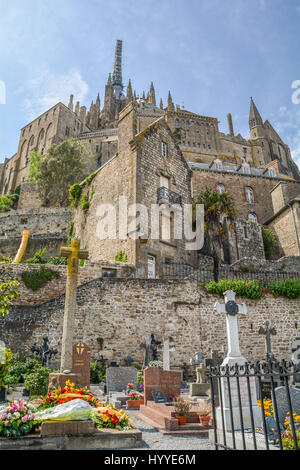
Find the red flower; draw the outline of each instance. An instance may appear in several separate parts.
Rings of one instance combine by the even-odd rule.
[[[61,388],[61,393],[66,393],[66,389],[64,387],[62,390]]]

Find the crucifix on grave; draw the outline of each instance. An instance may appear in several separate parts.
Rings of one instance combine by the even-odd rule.
[[[225,303],[226,304],[222,304],[216,301],[215,308],[218,313],[226,313],[226,324],[227,332],[228,348],[227,355],[223,361],[222,366],[227,365],[233,365],[237,363],[241,365],[246,363],[247,361],[242,355],[240,350],[238,330],[238,314],[247,314],[247,308],[245,304],[237,304],[235,300],[236,294],[232,291],[229,290],[224,293]]]
[[[265,327],[260,327],[259,331],[259,335],[264,335],[266,338],[266,350],[267,360],[270,361],[268,360],[274,361],[275,359],[274,353],[272,352],[271,343],[271,336],[275,336],[277,333],[276,329],[274,327],[270,327],[270,325],[268,321],[265,323]]]
[[[71,243],[71,247],[62,247],[60,251],[61,257],[68,257],[66,290],[64,314],[63,331],[62,343],[61,362],[60,374],[51,374],[50,376],[49,385],[60,385],[64,386],[64,382],[70,378],[78,382],[81,379],[77,377],[68,377],[72,371],[72,358],[73,350],[74,328],[76,305],[76,300],[78,276],[79,259],[88,259],[88,250],[80,250],[80,240],[74,239]]]
[[[256,385],[254,377],[250,377],[248,384],[246,378],[241,375],[238,379],[229,373],[230,369],[233,370],[243,371],[243,368],[247,362],[246,358],[241,354],[239,342],[238,325],[238,315],[247,313],[247,308],[245,304],[237,304],[235,300],[235,293],[229,290],[224,293],[225,304],[216,303],[215,308],[218,313],[226,313],[226,320],[228,347],[227,355],[221,365],[220,372],[221,376],[220,381],[221,386],[219,392],[221,398],[219,402],[220,406],[216,410],[216,419],[218,429],[223,429],[223,423],[225,431],[232,431],[232,423],[236,432],[240,430],[242,426],[240,415],[243,417],[243,428],[247,429],[252,427],[251,414],[254,421],[254,427],[259,425],[261,418],[261,411],[257,404],[257,394]],[[250,387],[251,403],[251,408],[250,406],[248,385]],[[238,398],[238,391],[239,389],[241,404]]]

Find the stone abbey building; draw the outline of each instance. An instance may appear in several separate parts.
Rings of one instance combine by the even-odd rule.
[[[170,91],[165,107],[162,100],[158,103],[153,82],[148,93],[139,95],[133,90],[130,79],[125,94],[122,73],[122,41],[117,41],[114,70],[108,77],[102,106],[99,94],[88,110],[71,96],[67,106],[60,102],[21,129],[17,153],[0,165],[0,192],[5,195],[21,185],[21,193],[17,212],[8,214],[0,214],[0,253],[12,255],[8,246],[16,248],[22,229],[11,221],[25,213],[35,243],[31,246],[51,246],[55,252],[65,236],[69,221],[73,219],[75,233],[89,250],[91,261],[97,263],[113,263],[118,252],[125,251],[130,265],[136,267],[140,276],[157,277],[159,263],[179,261],[197,266],[200,259],[192,252],[187,251],[171,232],[170,240],[150,240],[143,245],[129,237],[113,240],[97,240],[95,236],[97,223],[97,208],[100,204],[117,203],[118,196],[126,196],[130,203],[143,204],[150,209],[151,204],[164,203],[183,205],[195,201],[200,191],[208,187],[227,193],[234,198],[238,216],[234,233],[229,233],[229,241],[223,252],[224,263],[232,264],[248,256],[265,259],[260,224],[271,228],[277,236],[280,248],[278,256],[300,256],[300,172],[292,158],[290,150],[268,121],[263,120],[251,97],[249,118],[250,134],[249,140],[235,134],[231,115],[228,113],[228,134],[220,132],[217,118],[199,115],[174,104]],[[73,136],[91,148],[94,158],[94,180],[84,191],[90,202],[88,214],[79,209],[72,212],[62,208],[43,208],[38,198],[34,184],[28,183],[29,155],[34,149],[44,155],[52,144],[57,144]],[[15,242],[8,243],[11,236]]]

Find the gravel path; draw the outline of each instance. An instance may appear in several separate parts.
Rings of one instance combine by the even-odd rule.
[[[143,434],[143,446],[139,449],[168,450],[172,450],[176,451],[181,450],[214,450],[214,446],[209,442],[207,438],[200,435],[198,436],[178,436],[164,435],[160,433],[153,428],[149,425],[137,419],[132,411],[125,411],[131,417]]]

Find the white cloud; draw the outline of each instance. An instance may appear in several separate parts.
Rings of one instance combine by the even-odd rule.
[[[24,97],[23,106],[28,119],[32,120],[60,101],[68,105],[70,93],[74,95],[74,100],[77,101],[83,102],[87,95],[88,91],[88,85],[84,80],[79,70],[75,68],[71,69],[64,74],[55,74],[49,70],[47,66],[44,66],[34,71],[34,78],[29,79],[25,85],[23,90],[19,90],[18,93],[22,93]]]

